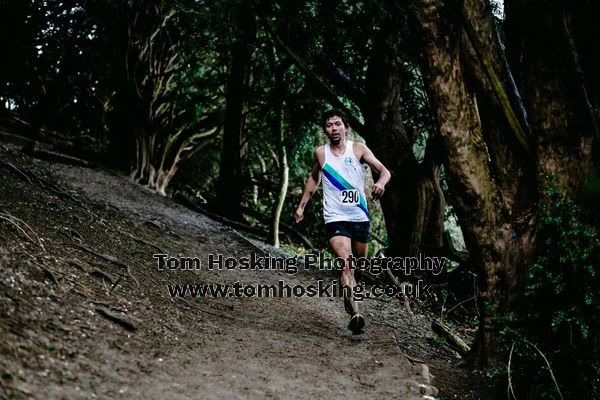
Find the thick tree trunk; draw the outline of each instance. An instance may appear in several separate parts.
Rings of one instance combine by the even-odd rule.
[[[381,201],[388,234],[389,255],[416,255],[421,251],[438,251],[442,246],[444,201],[438,178],[439,164],[430,156],[426,162],[418,165],[412,150],[412,144],[403,125],[400,114],[401,104],[400,91],[401,61],[398,55],[399,32],[392,22],[388,21],[374,47],[367,77],[367,90],[361,111],[365,118],[365,128],[362,134],[368,145],[382,162],[393,174],[385,195]]]
[[[536,176],[540,172],[556,176],[553,184],[562,189],[575,190],[592,165],[591,145],[595,130],[594,113],[588,110],[586,92],[577,78],[577,62],[573,58],[573,48],[568,39],[568,13],[557,3],[538,1],[506,3],[512,19],[512,33],[518,30],[515,58],[518,62],[522,92],[534,140],[527,136],[521,139],[517,121],[525,127],[527,120],[517,116],[519,106],[508,95],[511,85],[500,60],[501,51],[491,29],[489,11],[485,2],[466,0],[467,10],[449,10],[443,0],[410,0],[410,7],[424,45],[423,55],[424,67],[429,96],[435,111],[446,154],[445,166],[456,209],[468,249],[478,269],[480,280],[481,324],[471,358],[480,367],[503,365],[498,346],[501,325],[495,316],[509,317],[518,310],[520,288],[526,268],[535,258],[537,225],[533,216],[533,207],[538,199],[545,199],[549,181]]]
[[[242,219],[242,214],[240,209],[243,191],[243,160],[246,154],[245,123],[247,108],[248,92],[252,55],[252,50],[250,46],[256,33],[256,22],[246,6],[241,5],[234,10],[235,32],[236,40],[232,47],[231,67],[227,86],[225,124],[219,176],[217,187],[217,207],[222,214],[233,219]]]
[[[590,116],[594,140],[592,157],[596,166],[600,163],[600,54],[597,40],[600,35],[600,26],[597,22],[597,17],[600,13],[600,1],[589,1],[584,3],[576,2],[571,4],[572,11],[569,17],[565,19],[565,26],[569,32],[570,43],[572,46],[571,51],[576,69],[576,76]]]
[[[590,39],[594,41],[598,38],[582,37],[581,33],[598,32],[598,26],[595,20],[590,19],[591,11],[598,8],[597,2],[578,2],[572,3],[537,0],[517,1],[505,1],[507,16],[507,47],[513,69],[528,111],[535,144],[532,158],[538,178],[537,185],[541,202],[548,206],[551,201],[550,191],[558,189],[560,194],[570,197],[578,192],[582,183],[598,165],[598,157],[594,158],[594,146],[598,152],[598,70],[589,67],[598,61],[598,44],[590,45]],[[540,310],[541,318],[528,326],[528,332],[539,338],[543,338],[539,344],[540,348],[562,349],[552,353],[554,371],[561,386],[567,390],[573,398],[586,398],[590,393],[581,380],[590,372],[574,356],[577,339],[570,333],[564,335],[558,331],[547,332],[556,309],[549,305],[545,310]],[[560,282],[568,282],[567,275],[563,275]],[[538,243],[541,249],[545,243]]]
[[[508,314],[514,301],[513,290],[516,284],[516,269],[520,243],[528,241],[524,234],[518,241],[513,229],[506,219],[506,212],[499,189],[492,177],[479,116],[473,95],[467,91],[460,61],[460,44],[461,30],[458,17],[455,21],[440,17],[448,14],[443,0],[411,0],[409,4],[416,21],[417,29],[423,41],[424,68],[429,98],[435,111],[438,126],[444,146],[446,158],[444,162],[457,213],[467,246],[479,273],[481,294],[480,298],[481,322],[478,338],[471,356],[474,363],[482,367],[499,365],[503,361],[496,358],[493,351],[497,344],[497,327],[495,316]]]
[[[505,58],[488,0],[465,0],[462,10],[462,21],[463,31],[461,47],[461,63],[465,68],[465,77],[469,91],[475,94],[475,99],[481,121],[485,141],[491,161],[490,167],[493,172],[495,181],[500,190],[503,204],[508,214],[516,220],[532,212],[533,200],[537,198],[536,182],[531,155],[533,142],[527,117],[521,97]]]
[[[572,12],[566,3],[541,0],[506,1],[508,48],[513,60],[513,69],[518,70],[517,80],[522,90],[524,101],[529,111],[532,131],[535,135],[535,162],[538,173],[553,176],[554,184],[562,189],[570,191],[576,190],[586,172],[592,170],[592,142],[597,133],[597,121],[588,84],[580,73],[579,55],[572,36],[573,26],[577,26],[577,21],[572,21]],[[550,181],[541,178],[537,183],[543,201]],[[590,58],[588,53],[584,59]]]

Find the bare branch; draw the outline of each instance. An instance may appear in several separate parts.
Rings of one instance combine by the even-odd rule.
[[[355,117],[353,113],[322,80],[319,76],[312,71],[309,61],[293,50],[290,45],[283,40],[276,32],[271,22],[266,18],[261,15],[261,19],[270,35],[273,39],[294,61],[296,65],[315,86],[320,91],[324,97],[332,106],[340,109],[347,114],[350,124],[361,136],[365,129],[364,125]]]

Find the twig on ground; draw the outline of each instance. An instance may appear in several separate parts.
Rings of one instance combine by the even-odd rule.
[[[73,228],[69,227],[65,227],[65,230],[68,236],[72,239],[77,241],[81,244],[83,243],[83,239],[79,232]]]
[[[411,356],[401,351],[399,352],[410,361],[417,363],[425,363],[425,361]]]
[[[98,269],[94,269],[93,271],[89,273],[91,276],[95,276],[107,281],[112,285],[113,284],[113,280],[109,275]]]
[[[41,269],[45,274],[52,282],[52,283],[57,284],[59,283],[54,274],[49,270],[43,266],[37,263],[33,262],[32,263],[32,264]]]
[[[76,259],[68,259],[67,262],[68,263],[75,266],[76,267],[82,271],[88,273],[92,270],[84,265],[81,261],[75,258]]]
[[[84,293],[71,287],[64,293],[67,294],[72,291],[72,292],[81,296],[82,297],[87,298],[88,296]],[[67,278],[67,280],[73,282],[73,281]],[[80,284],[79,286],[81,286]]]
[[[452,311],[463,304],[472,300],[475,300],[476,302],[476,297],[474,296],[470,298],[469,298],[458,303],[448,310],[445,314],[446,316]]]
[[[457,350],[463,354],[469,353],[470,348],[463,340],[440,321],[435,318],[432,322],[432,330],[437,334],[447,339],[448,343]]]
[[[31,242],[36,243],[19,224],[23,224],[37,239],[39,245],[44,251],[45,249],[41,240],[34,230],[26,223],[22,220],[9,214],[5,213],[0,213],[0,218],[9,222],[19,229]]]
[[[122,279],[122,278],[120,275],[115,282],[113,284],[109,290],[109,293],[113,293],[111,292],[115,289]]]
[[[96,296],[100,296],[100,295],[90,288],[82,285],[82,284],[76,281],[65,275],[63,278],[68,281],[72,283],[73,285],[77,286],[85,291],[91,292],[92,294]],[[70,288],[65,292],[67,293],[71,290],[80,295],[87,298],[89,296],[88,295],[75,289]]]
[[[151,220],[140,217],[143,221],[143,224],[146,224],[161,231],[165,231],[163,230],[167,229],[156,222]]]
[[[28,175],[27,175],[17,167],[10,163],[2,163],[5,165],[15,172],[20,175],[27,180],[29,184],[33,185],[33,183],[29,177]]]

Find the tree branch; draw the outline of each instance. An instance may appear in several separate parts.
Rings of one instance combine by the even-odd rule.
[[[354,130],[362,136],[362,134],[365,130],[364,126],[353,113],[322,80],[319,76],[312,71],[309,60],[306,59],[292,49],[290,45],[285,42],[276,32],[271,22],[263,16],[261,16],[261,20],[269,34],[278,46],[284,50],[292,59],[296,65],[305,75],[309,80],[321,93],[328,102],[334,107],[338,108],[346,113],[350,124]]]
[[[361,108],[364,102],[365,90],[359,86],[357,82],[351,79],[342,69],[338,67],[330,60],[318,54],[313,54],[312,56],[316,61],[314,64],[319,72],[326,77],[333,85]]]
[[[529,142],[531,135],[531,130],[528,124],[526,112],[520,96],[505,58],[502,53],[500,57],[504,65],[505,75],[506,80],[511,90],[511,96],[518,107],[513,107],[509,95],[506,91],[502,80],[500,76],[494,68],[492,61],[487,54],[488,49],[480,38],[472,24],[465,10],[465,7],[461,7],[461,14],[463,22],[463,27],[487,77],[489,83],[493,89],[496,98],[501,107],[501,110],[509,125],[514,135],[518,141],[528,153],[531,153],[531,146]]]

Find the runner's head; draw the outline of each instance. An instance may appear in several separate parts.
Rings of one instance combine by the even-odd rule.
[[[326,129],[327,121],[332,118],[335,117],[339,117],[344,125],[346,129],[349,129],[349,125],[347,119],[346,113],[341,110],[337,109],[332,109],[325,112],[322,117],[322,126],[324,130]]]
[[[346,115],[342,111],[338,110],[330,110],[324,114],[323,119],[323,124],[324,132],[330,141],[330,143],[336,145],[344,141],[349,130],[349,126],[346,120]]]

